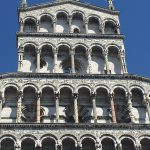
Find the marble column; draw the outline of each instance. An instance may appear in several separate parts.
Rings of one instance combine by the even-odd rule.
[[[150,97],[146,96],[144,96],[144,99],[146,100],[144,100],[146,104],[147,114],[148,112],[149,124],[150,122]]]
[[[128,73],[127,70],[125,59],[125,55],[124,52],[120,52],[119,55],[120,61],[121,63],[121,67],[124,74],[127,73]]]
[[[74,95],[74,117],[75,123],[79,123],[79,119],[78,110],[78,94],[76,93],[74,93],[73,97]]]
[[[70,15],[69,14],[68,19],[69,29],[69,33],[72,33],[71,29],[72,23],[72,16]]]
[[[0,93],[0,124],[1,122],[2,110],[3,102],[2,93]]]
[[[91,51],[90,49],[87,53],[88,63],[89,74],[93,73],[92,72],[91,62],[92,60],[91,55]]]
[[[53,54],[54,52],[54,73],[57,73],[57,67],[58,57],[58,53],[57,49],[55,50],[54,50]]]
[[[41,72],[40,71],[40,50],[37,50],[37,73]]]
[[[92,93],[91,98],[92,100],[93,112],[94,123],[97,123],[97,117],[96,104],[96,94],[94,93]]]
[[[40,123],[41,115],[41,110],[40,112],[41,108],[41,101],[40,103],[41,99],[41,93],[39,91],[37,94],[37,98],[36,111],[36,123]]]
[[[70,52],[71,57],[71,61],[72,73],[76,73],[75,70],[75,53],[73,48]]]
[[[110,105],[112,116],[112,123],[117,123],[116,116],[115,108],[114,99],[114,93],[111,93],[110,96]]]
[[[118,23],[116,27],[117,33],[118,34],[120,34],[120,25]]]
[[[20,21],[20,32],[24,32],[24,23],[22,19]]]
[[[56,115],[56,123],[59,123],[59,95],[60,97],[59,93],[55,93],[55,101]]]
[[[40,32],[40,20],[37,20],[37,25],[36,23],[37,27],[37,32]]]
[[[88,20],[85,20],[85,33],[88,34]]]
[[[18,92],[18,96],[17,109],[17,116],[16,121],[17,123],[21,123],[22,109],[22,105],[23,95],[22,91],[20,91]]]
[[[106,74],[110,74],[109,66],[108,61],[108,53],[109,52],[105,51],[103,53],[105,64]]]
[[[105,27],[104,23],[102,23],[100,24],[101,28],[100,26],[101,32],[103,34],[105,34]]]
[[[131,123],[135,123],[135,119],[133,113],[134,115],[133,111],[132,102],[132,93],[128,93],[126,97],[127,97],[128,106],[129,114],[131,121]]]
[[[57,19],[55,17],[53,20],[53,33],[56,33],[56,25]]]
[[[22,71],[23,61],[23,53],[24,55],[23,47],[20,47],[18,53],[18,72]]]

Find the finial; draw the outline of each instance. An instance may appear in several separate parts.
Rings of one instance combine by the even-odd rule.
[[[114,10],[115,9],[113,4],[113,0],[107,0],[108,2],[108,6],[110,10]]]
[[[27,7],[27,1],[26,0],[22,0],[21,5],[21,7],[24,7],[22,8]]]

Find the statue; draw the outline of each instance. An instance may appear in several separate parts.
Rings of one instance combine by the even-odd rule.
[[[107,0],[108,2],[109,9],[114,10],[115,9],[113,4],[113,0]]]

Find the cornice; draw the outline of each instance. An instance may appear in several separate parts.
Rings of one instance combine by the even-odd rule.
[[[48,3],[44,3],[31,6],[25,7],[26,8],[21,8],[17,9],[21,12],[24,12],[34,10],[45,8],[50,7],[56,6],[69,3],[72,4],[79,6],[85,7],[91,9],[99,11],[106,13],[108,13],[114,15],[119,15],[119,11],[112,10],[100,7],[86,3],[81,2],[77,1],[71,1],[67,0],[69,1],[56,2],[58,1]]]
[[[75,124],[66,123],[68,124],[48,123],[50,124],[44,123],[37,124],[31,123],[26,123],[28,124],[22,123],[24,124],[20,123],[21,124],[17,123],[0,123],[0,129],[28,129],[26,130],[31,129],[35,130],[40,129],[51,129],[49,130],[54,129],[52,130],[57,129],[75,129],[92,130],[96,129],[97,131],[97,129],[102,130],[116,130],[114,129],[119,130],[150,130],[150,125],[148,124],[110,124],[112,123],[108,124],[79,124],[81,123],[77,124],[73,123]]]
[[[39,78],[60,79],[108,79],[112,80],[116,79],[129,80],[135,80],[142,81],[150,83],[150,78],[148,78],[136,75],[130,74],[113,74],[109,75],[101,74],[87,74],[83,75],[71,74],[65,74],[61,73],[63,74],[55,73],[21,73],[18,72],[14,73],[8,73],[0,74],[0,81],[1,79],[14,78]]]
[[[36,33],[38,32],[34,33],[23,33],[17,32],[17,37],[51,37],[58,38],[62,37],[69,38],[90,38],[105,39],[120,39],[124,40],[125,36],[121,34],[82,34],[66,33]]]

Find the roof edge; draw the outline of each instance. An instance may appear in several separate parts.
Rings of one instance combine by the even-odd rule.
[[[38,9],[50,7],[60,5],[69,3],[71,4],[75,4],[79,6],[85,7],[99,11],[100,11],[111,14],[115,15],[119,15],[120,13],[119,11],[107,9],[108,8],[99,7],[95,5],[90,4],[81,2],[79,1],[75,1],[65,0],[67,1],[58,2],[58,1],[47,3],[43,3],[30,6],[22,8],[23,7],[18,8],[20,12],[24,12]]]

